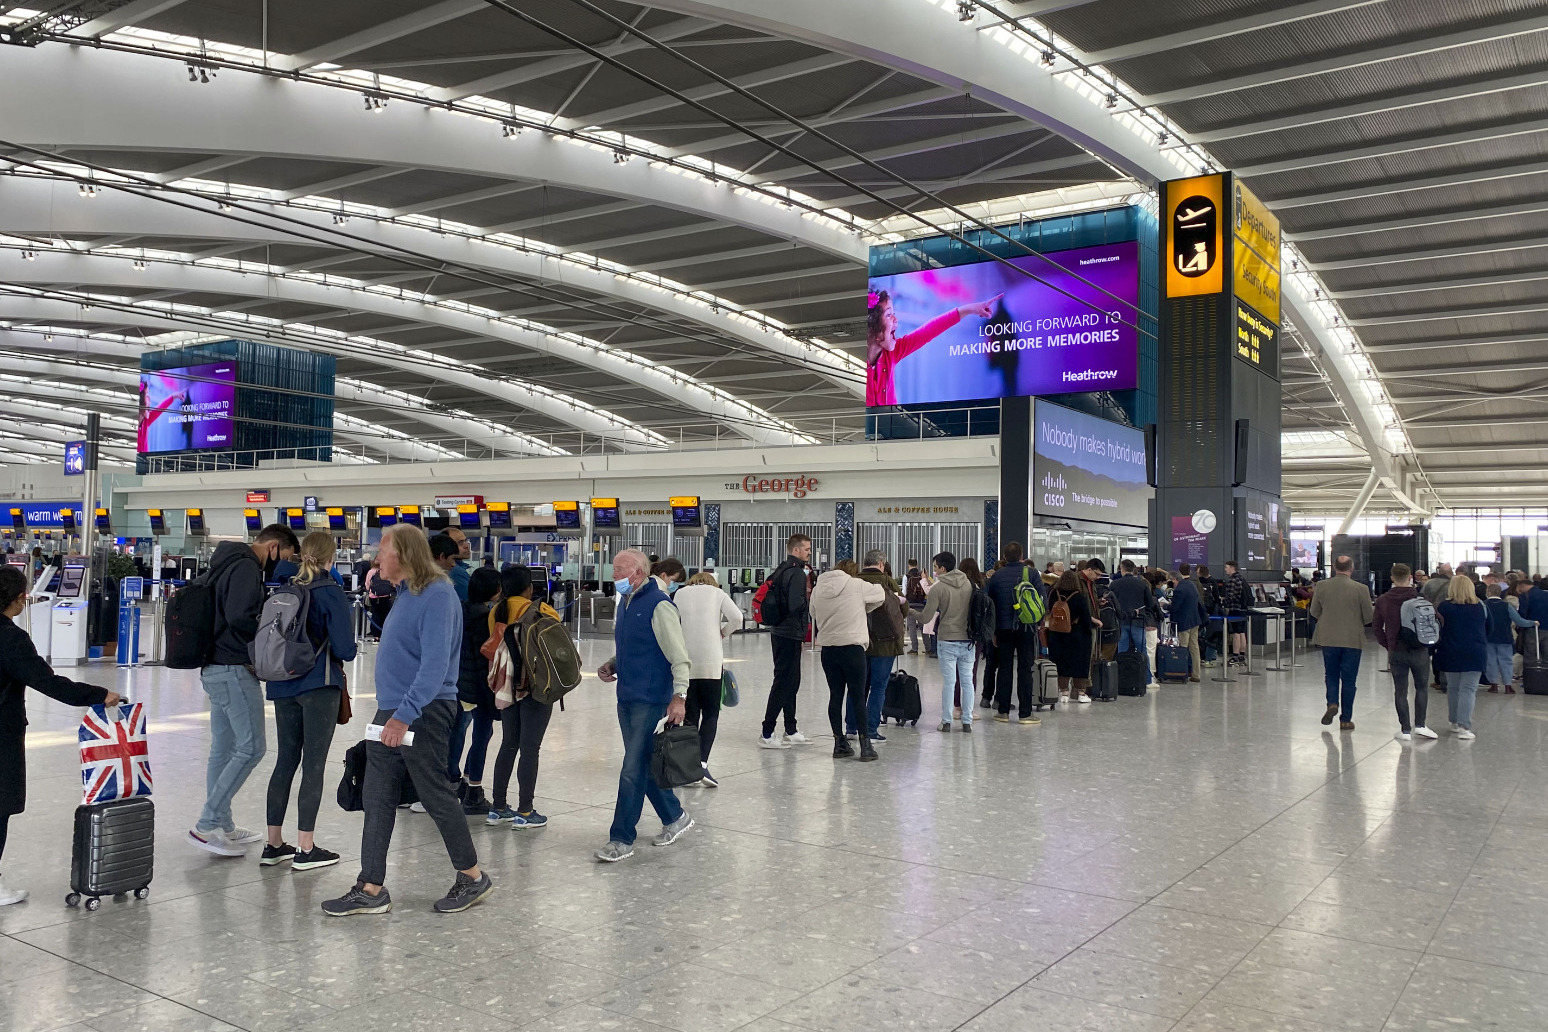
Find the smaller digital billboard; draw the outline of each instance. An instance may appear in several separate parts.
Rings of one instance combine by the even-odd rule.
[[[1032,475],[1033,513],[1040,516],[1069,518],[1138,527],[1147,525],[1153,491],[1148,485],[1144,431],[1039,400],[1034,404]]]
[[[305,531],[306,527],[306,511],[302,508],[287,508],[285,511],[286,522],[289,528],[293,531]]]
[[[187,509],[185,513],[188,533],[193,534],[203,534],[207,529],[202,509]]]
[[[1238,557],[1243,571],[1275,572],[1282,571],[1290,564],[1289,509],[1277,499],[1256,491],[1249,491],[1247,496],[1236,498]]]
[[[160,509],[147,509],[148,522],[154,535],[160,535],[165,534],[166,530],[164,512]]]
[[[263,524],[260,510],[256,509],[244,509],[243,513],[246,530],[251,534],[256,534],[262,530]]]
[[[1317,537],[1307,536],[1293,536],[1290,540],[1290,567],[1297,569],[1315,569],[1321,566],[1319,558],[1321,539]]]
[[[510,502],[488,502],[486,508],[489,519],[489,529],[510,529],[512,525]]]
[[[110,509],[99,507],[94,509],[94,519],[96,529],[100,532],[107,533],[111,533],[112,529]]]
[[[422,527],[423,523],[422,514],[418,506],[399,506],[398,511],[399,522],[409,525]]]
[[[371,509],[371,523],[382,528],[386,528],[396,525],[398,521],[397,511],[396,507],[388,506],[378,506]]]
[[[137,451],[143,455],[213,449],[230,449],[234,447],[234,424],[236,389],[236,363],[221,362],[157,371],[142,370],[140,376]]]
[[[556,530],[565,531],[579,531],[581,527],[579,504],[577,501],[557,501],[553,503]]]
[[[342,532],[347,530],[347,519],[343,508],[335,507],[328,507],[326,513],[329,530],[335,532]]]
[[[481,507],[477,504],[461,504],[457,506],[458,526],[464,530],[476,530],[482,528]]]

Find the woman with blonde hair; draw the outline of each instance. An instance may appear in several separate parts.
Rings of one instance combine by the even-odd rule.
[[[686,723],[699,728],[702,776],[701,783],[706,787],[718,787],[718,782],[709,772],[708,759],[715,740],[721,707],[724,658],[723,640],[742,626],[742,614],[711,573],[701,572],[694,575],[686,586],[678,588],[671,596],[680,613],[684,638],[691,664],[689,687],[686,703]]]
[[[278,756],[267,789],[267,841],[259,864],[267,867],[290,861],[294,870],[308,870],[337,864],[339,855],[315,845],[314,831],[324,787],[327,760],[346,688],[344,664],[355,660],[357,649],[348,597],[331,575],[336,543],[329,533],[318,530],[304,537],[298,557],[276,566],[276,579],[308,590],[306,633],[318,651],[313,669],[292,680],[267,682],[266,696],[274,705]],[[302,777],[298,800],[298,845],[284,843],[283,826],[294,778],[299,767]]]
[[[409,778],[439,831],[457,874],[451,890],[433,905],[437,913],[459,913],[482,901],[494,888],[487,874],[482,872],[463,808],[445,773],[449,737],[460,716],[457,687],[462,635],[462,607],[448,575],[433,561],[428,541],[420,528],[401,524],[385,530],[379,555],[380,574],[399,587],[394,606],[383,629],[375,670],[377,709],[370,724],[380,729],[377,740],[366,740],[367,770],[363,786],[363,824],[360,873],[354,887],[338,898],[325,901],[321,909],[330,916],[387,913],[393,906],[385,885],[386,862],[405,776]]]
[[[1479,602],[1473,581],[1467,576],[1453,576],[1447,584],[1446,597],[1435,609],[1442,625],[1435,655],[1436,667],[1443,671],[1447,686],[1449,719],[1458,739],[1470,740],[1476,737],[1471,728],[1472,716],[1478,685],[1487,662],[1486,614],[1484,605]]]

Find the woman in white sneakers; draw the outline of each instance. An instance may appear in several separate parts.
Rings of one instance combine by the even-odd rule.
[[[691,672],[686,707],[686,722],[699,728],[703,786],[718,787],[718,782],[710,773],[708,761],[716,736],[721,705],[724,656],[723,641],[742,625],[742,613],[710,572],[700,572],[673,593],[672,600],[679,610],[685,642],[691,663]]]

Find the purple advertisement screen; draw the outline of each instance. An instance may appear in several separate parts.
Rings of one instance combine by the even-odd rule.
[[[138,451],[143,454],[178,452],[205,449],[229,449],[234,447],[235,362],[222,362],[158,371],[141,371],[138,430]]]
[[[1135,305],[1138,301],[1138,243],[1133,241],[1052,253],[1045,260],[1028,255],[1010,263],[1037,276],[1037,280],[995,261],[872,278],[867,299],[867,406],[926,403],[1134,388],[1138,383],[1138,346]]]

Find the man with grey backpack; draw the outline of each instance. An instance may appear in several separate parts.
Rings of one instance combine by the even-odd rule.
[[[1374,602],[1372,625],[1378,643],[1388,651],[1390,670],[1394,685],[1394,700],[1400,728],[1395,737],[1400,741],[1409,742],[1416,735],[1427,740],[1439,737],[1426,726],[1427,692],[1430,676],[1430,648],[1439,640],[1439,624],[1434,607],[1413,585],[1411,568],[1398,562],[1391,567],[1392,587]],[[1413,684],[1413,710],[1410,718],[1409,692],[1410,678]]]

